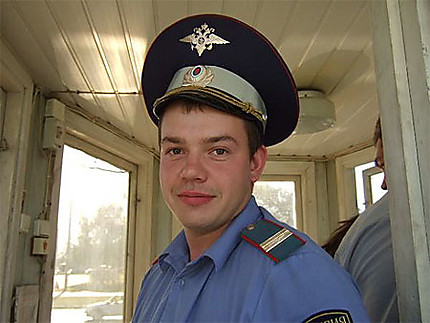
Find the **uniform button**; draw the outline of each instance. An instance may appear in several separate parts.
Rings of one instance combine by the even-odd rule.
[[[178,279],[180,280],[178,281],[180,286],[184,286],[185,282],[184,279],[180,278],[182,279]]]

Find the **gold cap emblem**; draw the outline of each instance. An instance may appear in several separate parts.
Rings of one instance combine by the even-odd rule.
[[[184,77],[182,85],[185,86],[199,86],[204,87],[211,83],[214,77],[214,75],[210,69],[210,68],[200,65],[198,65],[188,70]]]
[[[214,34],[215,29],[209,27],[206,23],[198,27],[193,28],[194,33],[187,36],[179,40],[182,42],[190,43],[192,50],[196,49],[199,56],[201,56],[205,49],[211,50],[214,44],[220,45],[221,44],[227,44],[230,42]]]

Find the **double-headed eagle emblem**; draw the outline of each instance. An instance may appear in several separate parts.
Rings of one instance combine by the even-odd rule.
[[[215,29],[209,27],[206,23],[200,26],[193,29],[194,33],[187,36],[179,40],[182,42],[190,43],[192,50],[196,49],[199,56],[206,50],[211,50],[214,44],[219,45],[223,44],[227,44],[230,42],[214,34]]]

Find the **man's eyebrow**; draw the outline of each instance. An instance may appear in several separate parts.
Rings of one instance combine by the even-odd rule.
[[[163,138],[162,137],[161,144],[168,143],[179,144],[184,142],[181,138],[177,137],[173,137],[167,136]]]
[[[217,143],[223,141],[227,141],[232,142],[236,144],[237,144],[237,140],[234,137],[226,135],[221,135],[223,136],[217,136],[205,138],[203,140],[202,139],[203,143]]]

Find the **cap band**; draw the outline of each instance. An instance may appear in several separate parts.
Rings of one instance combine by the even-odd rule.
[[[199,92],[211,95],[235,106],[244,112],[253,116],[261,122],[264,130],[267,122],[267,114],[265,105],[260,95],[252,85],[244,79],[237,75],[225,69],[215,66],[202,66],[198,66],[182,68],[176,72],[167,90],[166,94],[155,101],[153,106],[155,115],[158,106],[177,94],[187,92]]]

